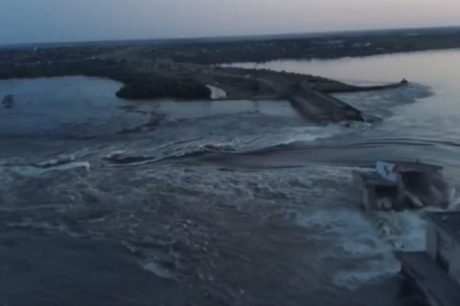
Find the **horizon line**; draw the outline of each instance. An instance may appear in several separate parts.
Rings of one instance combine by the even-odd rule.
[[[460,30],[460,25],[452,25],[450,26],[429,26],[393,28],[376,28],[347,30],[308,32],[276,33],[270,34],[251,34],[233,35],[211,36],[197,36],[187,37],[179,36],[177,37],[139,38],[88,40],[62,41],[53,41],[6,43],[0,43],[0,49],[3,49],[19,47],[28,47],[33,45],[37,46],[66,46],[77,45],[100,44],[113,44],[141,42],[171,43],[183,41],[193,42],[194,41],[210,42],[246,40],[275,39],[280,39],[298,36],[305,36],[305,38],[318,36],[322,36],[347,34],[373,32],[402,31],[406,31],[441,30],[456,29]]]

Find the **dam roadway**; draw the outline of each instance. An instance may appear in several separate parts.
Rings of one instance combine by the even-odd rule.
[[[366,87],[358,87],[345,85],[334,88],[316,88],[315,85],[305,80],[290,77],[290,75],[273,74],[265,72],[254,75],[248,74],[234,73],[227,71],[213,71],[208,73],[216,79],[223,77],[249,83],[255,81],[260,85],[270,89],[271,94],[257,95],[252,95],[247,93],[237,96],[238,99],[266,100],[281,99],[289,101],[295,110],[307,121],[321,124],[328,123],[335,123],[345,121],[364,121],[361,111],[353,107],[328,93],[326,92],[338,92],[351,90],[360,91],[368,90]],[[235,97],[230,97],[226,99],[232,100]],[[382,85],[382,89],[387,88]],[[214,84],[218,86],[223,84]]]
[[[289,87],[287,92],[283,97],[290,102],[292,106],[296,109],[301,116],[307,120],[313,122],[322,123],[348,121],[364,121],[362,114],[359,110],[336,98],[328,94],[311,89],[308,84],[300,83]]]

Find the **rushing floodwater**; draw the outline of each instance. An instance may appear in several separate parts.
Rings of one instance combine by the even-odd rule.
[[[391,90],[386,92],[338,95],[343,99],[367,112],[376,113],[385,118],[382,124],[353,140],[359,141],[362,137],[365,141],[376,142],[392,142],[397,141],[398,150],[394,152],[395,157],[413,159],[415,155],[421,159],[438,160],[444,164],[458,164],[457,159],[449,153],[460,141],[460,131],[458,127],[460,116],[460,111],[458,107],[460,100],[458,85],[460,51],[452,51],[422,52],[417,53],[377,56],[362,58],[350,58],[326,61],[277,61],[257,65],[258,68],[264,68],[312,74],[333,78],[352,83],[375,83],[394,82],[406,78],[414,83],[427,86],[434,95],[427,96],[423,89],[413,87],[408,90]],[[415,144],[426,145],[424,150],[412,151]],[[242,67],[254,67],[254,64],[235,64]],[[387,146],[379,146],[383,154],[389,154],[385,150]],[[418,97],[417,103],[411,103],[413,97]],[[444,152],[435,151],[432,155],[431,150],[439,150]]]
[[[53,79],[0,81],[0,97],[13,93],[16,103],[11,109],[0,108],[0,257],[0,275],[13,275],[7,286],[0,286],[0,303],[11,305],[46,305],[55,303],[83,305],[287,305],[340,306],[356,305],[414,306],[400,290],[399,265],[393,254],[394,250],[418,250],[424,247],[424,220],[418,212],[386,213],[362,213],[359,209],[359,191],[353,180],[353,171],[366,171],[378,159],[418,159],[448,166],[446,173],[459,186],[460,118],[458,79],[460,68],[460,51],[444,51],[325,61],[284,61],[261,64],[257,67],[313,74],[359,83],[397,81],[405,77],[415,83],[409,87],[389,91],[338,95],[370,116],[383,119],[372,124],[358,124],[348,128],[338,125],[320,127],[307,124],[283,101],[170,102],[128,102],[115,98],[114,94],[121,84],[106,80],[77,77]]]

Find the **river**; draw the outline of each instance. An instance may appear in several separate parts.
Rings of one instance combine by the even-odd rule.
[[[2,233],[0,237],[0,261],[9,263],[0,270],[14,276],[7,286],[0,286],[0,296],[10,305],[40,305],[58,299],[68,305],[150,305],[154,298],[168,305],[248,305],[319,305],[344,306],[348,305],[409,306],[415,305],[400,291],[399,265],[392,252],[399,250],[418,250],[424,247],[424,221],[422,212],[364,213],[359,210],[359,188],[353,182],[353,172],[366,172],[377,159],[421,160],[446,165],[446,174],[458,186],[460,132],[457,128],[460,112],[457,106],[459,90],[456,84],[460,63],[460,51],[439,51],[324,61],[280,61],[260,64],[256,67],[313,74],[355,83],[379,83],[407,78],[412,83],[409,87],[376,92],[337,95],[363,111],[373,122],[346,127],[341,125],[317,126],[306,123],[283,101],[172,102],[168,101],[126,102],[113,96],[120,84],[106,80],[80,77],[49,79],[0,81],[0,97],[13,93],[16,104],[10,109],[0,108],[0,209]],[[43,283],[34,279],[46,280],[45,292]]]
[[[396,158],[412,159],[416,157],[424,160],[436,162],[451,166],[459,165],[455,156],[450,154],[460,140],[460,133],[457,126],[460,118],[457,78],[460,65],[457,60],[460,56],[460,52],[455,50],[448,51],[421,52],[402,54],[320,61],[277,61],[259,64],[233,64],[240,67],[262,68],[318,75],[333,78],[355,84],[379,84],[398,81],[405,78],[414,84],[408,89],[399,89],[382,92],[355,94],[343,94],[338,96],[353,105],[370,114],[376,115],[384,119],[382,123],[376,125],[371,129],[353,138],[353,142],[364,142],[376,145],[383,155],[392,154]],[[390,143],[396,143],[397,149],[393,152],[387,152],[387,148],[392,147]],[[384,157],[380,155],[369,154],[373,159]],[[413,149],[421,145],[425,146],[424,150]]]

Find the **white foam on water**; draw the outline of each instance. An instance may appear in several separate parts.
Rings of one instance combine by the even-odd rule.
[[[336,125],[331,125],[326,127],[306,126],[281,128],[260,133],[255,133],[242,136],[219,140],[215,143],[212,139],[208,139],[205,144],[201,141],[201,146],[212,146],[228,148],[232,148],[237,151],[256,150],[282,145],[287,145],[299,142],[309,142],[320,139],[328,138],[341,133],[345,131],[343,127]]]
[[[305,227],[323,245],[319,248],[319,254],[326,269],[330,264],[337,268],[330,272],[330,277],[336,285],[350,289],[355,289],[377,280],[383,277],[397,274],[400,269],[400,265],[394,254],[397,251],[423,251],[426,246],[426,221],[423,216],[425,211],[381,212],[361,212],[358,207],[358,199],[355,207],[346,208],[345,204],[337,201],[333,204],[326,189],[317,187],[316,188],[322,189],[326,199],[327,206],[321,207],[316,206],[313,210],[305,212],[297,218],[297,223]],[[351,193],[340,189],[337,191],[343,194],[344,198],[350,198]],[[324,175],[331,181],[337,181],[325,171]],[[342,179],[345,186],[349,183],[342,175]],[[350,191],[354,185],[349,185]],[[338,168],[339,172],[345,169]],[[308,200],[309,195],[305,194]]]
[[[142,268],[162,278],[170,279],[174,279],[174,275],[170,270],[163,267],[161,265],[154,261],[149,261],[149,262],[142,264]]]
[[[335,283],[339,285],[350,289],[354,289],[385,276],[390,275],[395,275],[400,269],[400,264],[393,254],[397,251],[420,251],[425,249],[426,240],[425,235],[426,223],[421,216],[421,213],[407,211],[403,212],[377,213],[369,219],[372,225],[372,229],[361,228],[362,232],[357,230],[347,239],[339,241],[347,252],[361,262],[356,268],[346,271],[338,271],[334,278]]]
[[[39,177],[43,175],[52,171],[65,171],[78,168],[82,168],[86,170],[86,171],[90,171],[90,163],[85,161],[81,162],[71,162],[64,164],[45,168],[34,166],[29,165],[19,166],[6,166],[0,167],[8,170],[20,175],[27,177]]]
[[[425,249],[426,241],[425,235],[426,231],[426,222],[422,217],[423,212],[403,211],[405,212],[378,212],[369,217],[358,212],[348,212],[342,215],[348,219],[341,225],[333,227],[338,233],[338,238],[335,242],[339,248],[345,252],[341,256],[353,258],[360,262],[354,269],[338,271],[334,277],[335,283],[341,286],[353,289],[380,278],[389,275],[394,275],[399,271],[400,265],[393,254],[397,251],[421,251]]]
[[[393,253],[392,247],[381,239],[378,230],[366,218],[358,209],[354,210],[347,210],[338,208],[333,210],[324,210],[318,211],[302,216],[297,220],[299,224],[314,232],[320,239],[324,239],[324,247],[320,248],[320,255],[325,263],[332,263],[339,267],[331,272],[331,277],[334,283],[339,286],[351,289],[357,288],[369,282],[374,281],[384,276],[395,273],[399,270],[399,265]]]
[[[270,135],[270,139],[275,138],[272,140],[275,145],[276,142],[284,145],[292,143],[304,141],[305,142],[312,141],[320,139],[332,137],[336,135],[344,132],[344,128],[338,125],[328,125],[330,126],[323,127],[309,126],[303,127],[285,128],[281,128],[278,133]]]
[[[396,251],[420,251],[425,249],[426,245],[426,222],[423,217],[424,211],[404,211],[402,212],[375,212],[370,217],[371,222],[377,227],[383,239]]]
[[[160,114],[166,115],[166,121],[188,120],[195,119],[212,118],[227,115],[234,115],[247,113],[256,114],[264,114],[270,116],[286,118],[296,118],[300,120],[301,118],[298,114],[292,107],[288,101],[276,101],[270,100],[262,101],[240,100],[230,100],[220,101],[191,101],[185,102],[163,101],[153,101],[149,103],[140,104],[145,110],[154,111]]]
[[[214,86],[208,85],[207,86],[211,92],[211,99],[215,100],[219,99],[223,99],[227,98],[227,93],[222,89]]]
[[[179,133],[173,135],[169,134],[167,139],[153,140],[149,143],[142,141],[138,143],[132,142],[129,148],[122,148],[112,147],[108,148],[104,156],[110,156],[116,154],[121,154],[125,156],[140,157],[146,157],[147,163],[149,163],[166,158],[175,157],[182,157],[197,153],[215,152],[226,153],[241,153],[273,148],[282,145],[287,145],[306,142],[311,142],[316,140],[328,138],[343,133],[354,130],[355,129],[346,129],[339,125],[330,125],[325,127],[309,126],[301,126],[273,128],[255,127],[249,130],[245,133],[238,130],[232,131],[216,125],[214,132],[203,137],[197,137],[193,134],[180,135]],[[177,139],[172,144],[170,139]]]

